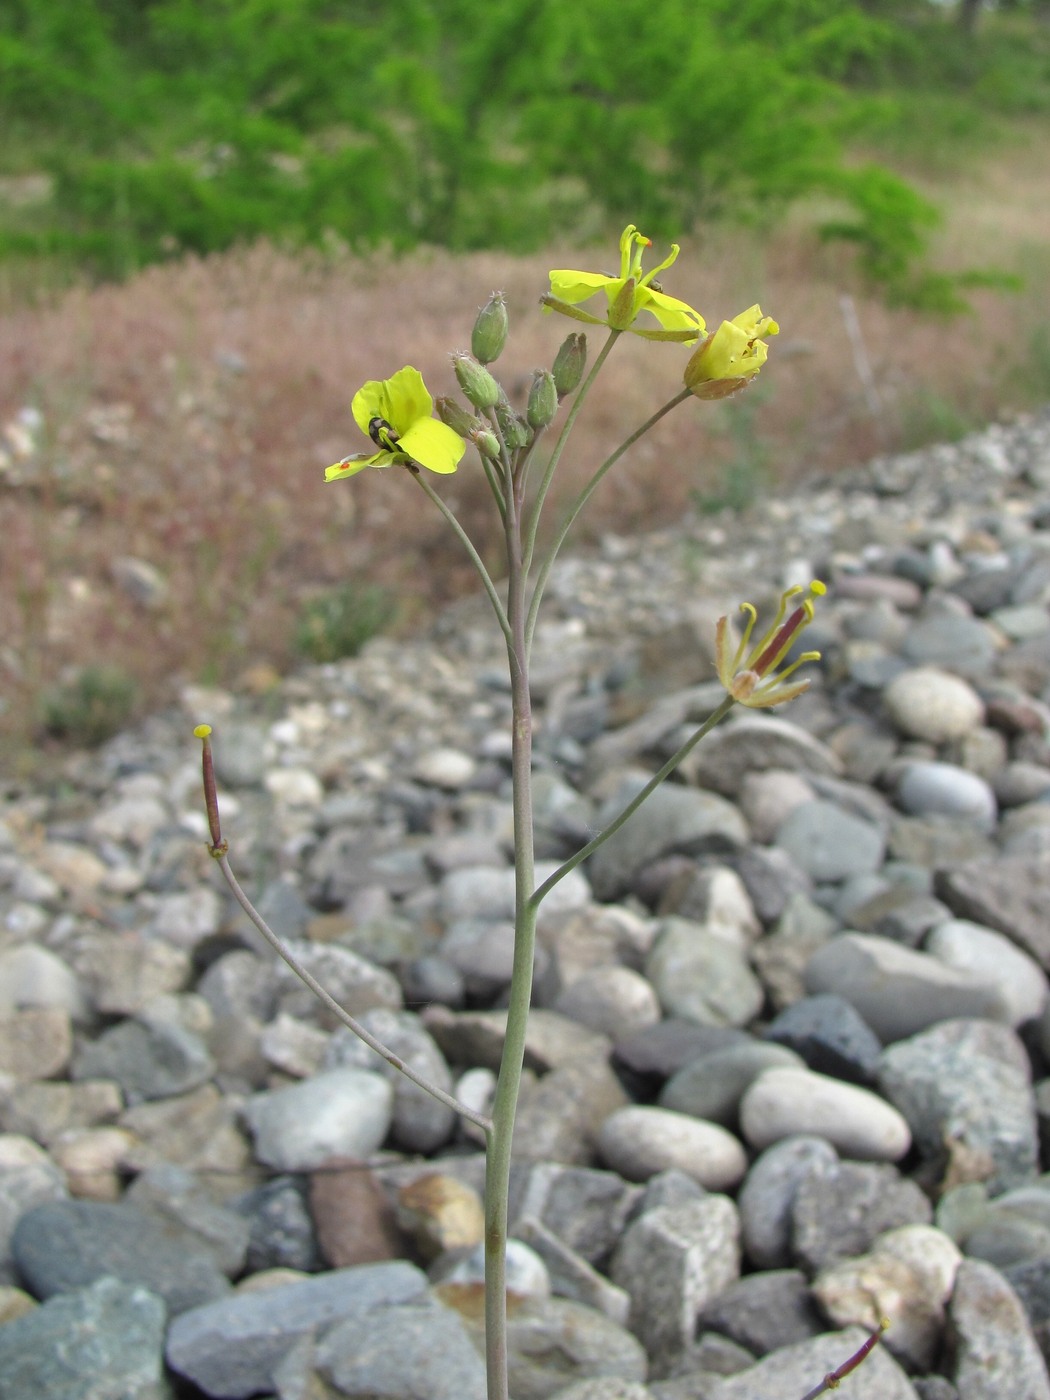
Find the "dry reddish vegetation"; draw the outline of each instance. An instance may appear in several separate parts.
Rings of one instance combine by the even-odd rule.
[[[216,259],[148,270],[127,285],[75,291],[45,309],[13,309],[0,324],[0,426],[29,404],[43,415],[36,454],[0,472],[0,668],[8,701],[0,726],[24,742],[41,689],[79,664],[116,661],[138,679],[144,703],[163,703],[185,681],[236,679],[254,664],[291,665],[294,623],[306,598],[347,580],[380,580],[402,592],[406,623],[474,583],[454,541],[412,480],[398,472],[368,472],[348,483],[323,484],[323,467],[364,444],[348,410],[359,383],[415,363],[435,394],[455,387],[445,352],[468,345],[474,310],[494,286],[506,289],[513,334],[502,372],[510,396],[522,400],[532,367],[548,363],[572,323],[540,313],[536,302],[551,265],[601,266],[603,257],[560,249],[528,259],[426,253],[403,262],[308,259],[258,248]],[[784,327],[757,388],[753,427],[779,480],[840,466],[906,443],[908,413],[933,400],[958,405],[976,419],[1010,407],[1011,377],[1028,332],[1018,318],[1023,299],[978,293],[975,316],[951,327],[859,299],[863,337],[885,407],[878,419],[868,409],[838,301],[849,264],[789,227],[765,245],[723,233],[685,251],[666,284],[716,322],[758,299]],[[606,480],[584,519],[582,538],[665,522],[714,488],[735,449],[719,407],[696,404],[678,409]],[[588,405],[580,444],[564,466],[558,494],[564,501],[610,448],[677,389],[685,351],[623,338]],[[487,497],[470,460],[441,486],[485,552],[495,559]],[[169,591],[158,607],[137,602],[114,578],[113,561],[125,555],[149,562],[162,573]]]

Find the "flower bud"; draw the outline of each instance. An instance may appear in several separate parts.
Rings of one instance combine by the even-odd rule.
[[[553,376],[549,370],[535,370],[527,404],[526,417],[529,425],[537,431],[547,427],[553,420],[557,412],[558,399]]]
[[[489,428],[479,427],[470,433],[469,439],[482,455],[492,461],[499,461],[501,448],[499,440]]]
[[[527,446],[533,436],[532,431],[523,418],[514,411],[506,397],[502,397],[495,407],[495,413],[506,447],[512,451]]]
[[[509,324],[505,299],[502,291],[494,291],[486,303],[479,311],[473,328],[471,344],[473,355],[483,365],[495,361],[503,351],[507,339]]]
[[[633,276],[629,276],[623,283],[610,307],[608,318],[608,323],[611,328],[622,331],[628,329],[636,318],[637,310],[635,302],[636,280]]]
[[[479,410],[493,408],[500,399],[500,386],[493,376],[471,356],[458,351],[452,355],[454,371],[458,382],[469,402]]]
[[[468,437],[473,430],[480,426],[478,419],[450,397],[439,397],[435,402],[435,408],[438,418],[460,436],[464,438]]]
[[[580,382],[586,365],[587,351],[586,336],[582,333],[572,333],[565,340],[556,355],[552,370],[555,387],[560,398],[572,393]]]

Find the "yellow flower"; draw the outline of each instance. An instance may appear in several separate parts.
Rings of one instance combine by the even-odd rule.
[[[417,368],[404,367],[386,381],[369,381],[357,392],[352,402],[352,413],[360,429],[369,436],[378,450],[370,454],[355,454],[326,469],[325,480],[330,481],[353,475],[367,467],[385,467],[393,464],[408,465],[418,464],[436,473],[446,474],[454,472],[465,450],[465,443],[450,427],[432,417],[433,401]]]
[[[707,330],[702,316],[685,302],[665,294],[655,281],[657,275],[673,264],[680,250],[678,244],[672,245],[670,256],[648,273],[642,274],[642,251],[652,246],[651,240],[639,233],[634,225],[628,225],[620,239],[621,267],[619,276],[571,270],[555,270],[550,272],[551,294],[541,298],[544,308],[590,324],[606,325],[618,331],[629,330],[645,338],[690,343],[695,341]],[[603,291],[610,307],[604,318],[580,310],[578,304]],[[659,323],[661,330],[640,329],[633,324],[641,311],[648,311]]]
[[[789,613],[789,604],[808,590],[799,584],[783,592],[775,620],[757,643],[750,642],[758,612],[751,603],[744,602],[740,608],[748,617],[742,640],[732,653],[727,616],[719,619],[716,629],[716,658],[719,680],[728,693],[740,703],[750,707],[767,708],[792,699],[808,688],[809,680],[784,684],[802,664],[821,659],[818,651],[806,651],[778,675],[775,670],[814,615],[813,598],[825,595],[826,586],[817,579],[809,584],[809,595],[795,603]]]
[[[761,337],[779,334],[779,326],[772,318],[764,315],[757,303],[730,321],[723,321],[719,328],[699,345],[687,363],[683,377],[686,386],[697,398],[714,399],[726,397],[744,388],[759,371],[767,359],[768,347]]]

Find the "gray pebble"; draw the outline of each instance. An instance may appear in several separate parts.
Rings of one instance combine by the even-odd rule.
[[[366,1157],[380,1146],[391,1126],[394,1094],[389,1081],[364,1069],[333,1069],[293,1085],[254,1096],[246,1105],[245,1113],[255,1141],[257,1159],[281,1171],[305,1171],[318,1167],[331,1159],[341,1157]]]

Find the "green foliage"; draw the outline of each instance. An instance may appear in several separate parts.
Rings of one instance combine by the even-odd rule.
[[[41,725],[47,735],[83,747],[95,747],[119,732],[131,721],[138,690],[133,679],[118,666],[87,665],[68,680],[47,690],[41,700]]]
[[[498,247],[520,251],[642,217],[651,235],[678,237],[699,219],[722,215],[770,222],[792,198],[833,187],[848,211],[830,230],[857,243],[866,275],[898,284],[921,255],[933,220],[927,204],[887,172],[845,170],[843,140],[895,140],[916,129],[916,93],[951,110],[1038,111],[1050,103],[1050,42],[1032,41],[1039,26],[1012,14],[971,41],[924,0],[748,0],[621,0],[613,20],[603,0],[361,0],[341,7],[324,0],[10,0],[0,13],[0,119],[6,138],[0,175],[43,170],[53,177],[53,197],[36,207],[0,210],[0,253],[64,254],[108,276],[187,250],[205,253],[263,235],[293,244],[411,247],[422,241],[456,249]]]
[[[903,398],[899,407],[899,446],[901,451],[910,451],[937,442],[956,442],[982,425],[981,414],[959,404],[941,394],[925,389],[918,389]]]
[[[376,585],[363,586],[347,583],[328,593],[312,600],[305,607],[296,631],[296,649],[311,662],[326,663],[357,655],[366,642],[390,625],[397,612],[396,602],[388,591]]]

